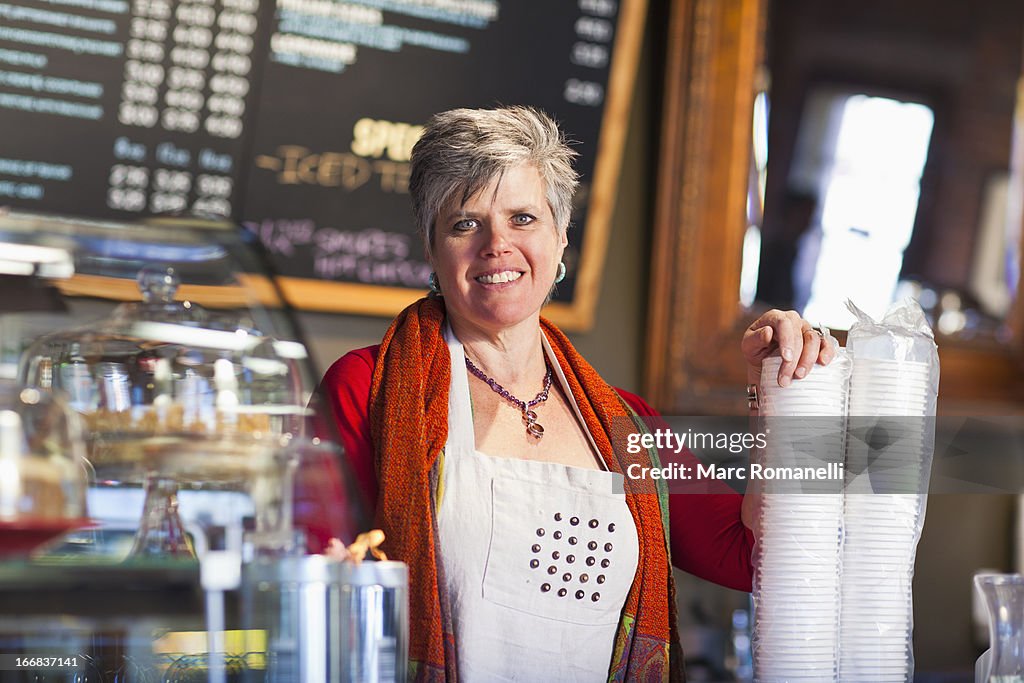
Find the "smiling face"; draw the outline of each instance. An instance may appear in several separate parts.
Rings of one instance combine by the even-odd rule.
[[[430,259],[438,278],[448,312],[454,322],[493,334],[537,317],[552,287],[567,241],[564,229],[556,225],[546,197],[544,182],[534,166],[522,164],[507,170],[502,177],[491,182],[461,206],[455,200],[445,206],[436,218]]]

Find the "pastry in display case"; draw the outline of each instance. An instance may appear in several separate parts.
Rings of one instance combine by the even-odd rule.
[[[303,438],[308,398],[303,393],[297,361],[303,357],[301,345],[273,339],[254,328],[248,316],[237,312],[214,312],[189,301],[174,301],[181,280],[175,267],[164,264],[142,266],[137,277],[142,302],[119,304],[110,316],[93,323],[40,337],[24,352],[18,378],[42,390],[60,390],[85,421],[88,458],[94,469],[97,482],[106,485],[145,484],[147,499],[133,554],[192,554],[175,513],[177,507],[175,483],[207,488],[242,488],[248,492],[255,510],[257,537],[287,539],[291,531],[291,476],[296,464],[291,439]]]
[[[29,267],[0,263],[0,271],[33,275],[39,286],[57,292],[65,310],[59,315],[20,310],[0,316],[0,338],[6,375],[10,375],[12,348],[17,348],[17,381],[28,387],[63,397],[83,423],[85,454],[92,471],[90,498],[109,499],[119,489],[145,491],[132,555],[193,555],[191,536],[202,525],[178,520],[178,490],[240,493],[248,502],[244,517],[225,533],[235,539],[243,528],[259,549],[286,548],[295,541],[293,509],[321,527],[311,532],[323,541],[331,535],[352,538],[363,516],[342,475],[339,449],[313,432],[312,390],[315,376],[289,309],[267,273],[259,243],[245,230],[232,224],[182,219],[160,219],[127,224],[12,213],[0,215],[0,240],[5,254],[28,254]]]

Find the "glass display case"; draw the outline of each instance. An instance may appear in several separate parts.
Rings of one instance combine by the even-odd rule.
[[[0,575],[0,680],[178,681],[191,680],[264,680],[272,654],[265,634],[282,629],[246,614],[246,578],[254,568],[324,560],[313,554],[332,536],[349,542],[367,521],[326,421],[317,419],[314,372],[291,314],[266,267],[259,245],[246,230],[232,224],[165,218],[127,224],[3,212],[0,221],[0,379]],[[74,668],[18,668],[13,657],[77,657]],[[20,472],[21,498],[8,497],[8,470]]]

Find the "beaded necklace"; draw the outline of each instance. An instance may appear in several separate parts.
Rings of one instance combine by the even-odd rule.
[[[546,362],[547,367],[542,389],[535,398],[527,402],[513,395],[492,378],[488,376],[474,364],[467,356],[465,359],[466,367],[472,374],[485,383],[495,392],[517,407],[522,413],[523,420],[526,425],[527,433],[539,440],[544,434],[544,427],[537,422],[538,417],[533,408],[548,399],[552,381],[552,369]]]

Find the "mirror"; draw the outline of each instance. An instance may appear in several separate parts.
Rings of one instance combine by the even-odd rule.
[[[1006,322],[1018,287],[1020,220],[1008,214],[1008,192],[1016,94],[1024,51],[1024,4],[1002,0],[956,1],[913,0],[897,3],[867,0],[855,4],[792,0],[768,0],[764,63],[768,77],[768,107],[754,109],[755,117],[768,109],[766,178],[759,252],[746,267],[757,271],[756,299],[774,307],[799,309],[808,319],[845,330],[854,319],[842,304],[848,295],[866,312],[879,317],[891,302],[908,294],[918,299],[932,318],[933,327],[947,336],[1007,338]],[[764,119],[755,121],[755,141],[765,129]]]
[[[652,270],[645,391],[658,408],[671,414],[742,413],[745,372],[737,344],[745,326],[766,308],[799,306],[822,322],[843,327],[841,300],[849,296],[874,314],[904,293],[916,294],[933,314],[943,368],[939,412],[1018,409],[1024,398],[1024,366],[1018,277],[1024,188],[1024,109],[1021,104],[1024,5],[1014,0],[823,3],[812,0],[674,0],[670,10],[660,166]]]

